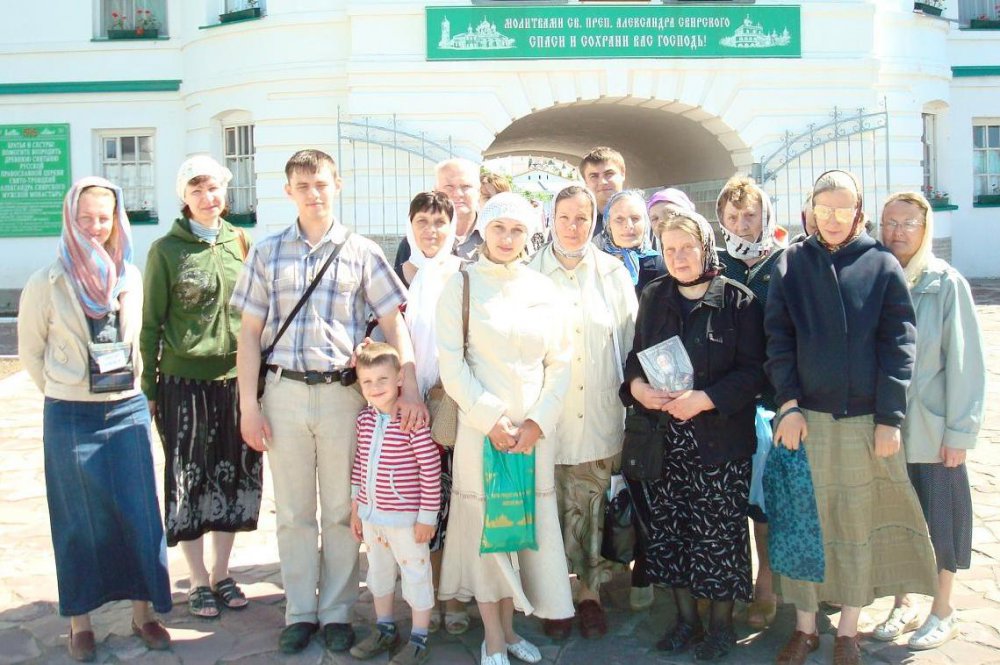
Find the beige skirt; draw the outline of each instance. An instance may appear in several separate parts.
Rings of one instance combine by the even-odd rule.
[[[918,499],[908,478],[903,449],[888,458],[876,458],[874,451],[874,421],[872,415],[835,419],[830,414],[804,410],[809,434],[804,443],[810,466],[824,545],[825,565],[825,582],[818,584],[776,576],[779,590],[784,599],[803,611],[817,611],[820,600],[855,607],[865,607],[878,597],[908,593],[935,594],[937,574],[934,554]]]
[[[628,570],[625,565],[604,559],[601,555],[606,497],[611,481],[612,467],[618,457],[614,457],[571,465],[555,465],[555,477],[560,523],[569,571],[592,590],[597,591],[603,583],[610,581],[613,575]]]

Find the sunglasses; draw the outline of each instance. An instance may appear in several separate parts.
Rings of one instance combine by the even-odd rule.
[[[918,229],[924,226],[925,223],[915,219],[911,219],[900,222],[893,220],[887,221],[882,224],[883,228],[891,232],[895,232],[898,228],[906,233],[914,233]]]
[[[813,206],[813,213],[817,220],[828,220],[834,217],[840,224],[848,224],[854,221],[856,214],[856,208],[852,207],[846,208],[836,208],[820,204]]]

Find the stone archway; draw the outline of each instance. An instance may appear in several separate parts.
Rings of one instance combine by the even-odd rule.
[[[607,145],[619,150],[627,162],[627,186],[641,188],[726,179],[738,171],[749,171],[752,160],[751,152],[735,132],[718,118],[698,108],[676,102],[625,97],[615,100],[606,99],[560,104],[532,112],[514,120],[497,134],[494,141],[483,153],[484,159],[512,155],[556,156],[575,166],[589,149],[597,145]]]

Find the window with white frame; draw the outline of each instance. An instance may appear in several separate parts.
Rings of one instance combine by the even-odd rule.
[[[121,38],[128,32],[129,38],[140,37],[167,36],[167,27],[166,0],[99,0],[101,36]]]
[[[1000,119],[991,123],[977,124],[973,126],[974,192],[974,200],[981,202],[981,197],[996,197],[1000,200]]]
[[[121,187],[123,191],[126,209],[130,215],[143,211],[135,217],[155,217],[154,136],[152,131],[133,130],[116,132],[100,132],[100,171],[102,176]]]
[[[224,0],[224,10],[226,13],[250,9],[259,8],[261,4],[260,0]]]
[[[226,166],[234,174],[228,188],[228,203],[231,214],[248,215],[256,210],[256,196],[254,158],[254,126],[250,124],[240,124],[224,127],[224,153]]]
[[[929,195],[938,187],[937,180],[937,165],[936,150],[937,146],[936,133],[936,115],[932,113],[922,113],[923,128],[922,133],[922,149],[923,191]]]

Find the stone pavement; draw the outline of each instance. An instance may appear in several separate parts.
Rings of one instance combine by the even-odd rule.
[[[70,663],[65,647],[69,621],[58,615],[56,582],[46,509],[41,442],[41,397],[23,371],[0,382],[0,404],[5,405],[0,420],[0,506],[0,663]],[[275,538],[274,510],[268,478],[258,531],[238,535],[232,561],[234,575],[253,602],[245,612],[225,612],[220,620],[208,621],[189,617],[186,604],[187,570],[176,547],[169,554],[176,608],[163,618],[173,637],[171,652],[148,652],[137,638],[131,636],[128,602],[111,603],[93,614],[100,663],[180,663],[195,665],[224,662],[252,665],[271,663],[352,663],[350,656],[326,654],[318,640],[299,656],[287,657],[276,652],[277,637],[283,625],[283,599]],[[961,663],[965,665],[1000,663],[1000,429],[1000,282],[974,284],[981,318],[987,336],[990,391],[986,421],[978,447],[969,460],[975,512],[973,568],[959,574],[953,599],[963,618],[961,637],[933,652],[910,652],[902,639],[898,645],[863,641],[868,663]],[[555,644],[542,635],[537,620],[520,616],[514,621],[520,633],[540,646],[546,662],[564,665],[602,664],[693,663],[690,654],[668,659],[650,647],[673,619],[661,595],[650,612],[630,613],[625,579],[605,587],[605,606],[609,608],[610,634],[602,640],[587,641],[575,635],[565,643]],[[771,629],[754,634],[740,623],[740,645],[725,663],[769,664],[792,630],[794,611],[785,605]],[[483,629],[475,617],[470,632],[458,639],[440,632],[431,638],[433,663],[464,665],[477,663]],[[825,629],[821,648],[808,662],[830,663],[836,614],[820,623]],[[862,613],[861,630],[870,630],[885,614],[891,600],[882,598]],[[354,619],[362,632],[373,616],[370,594],[363,588]],[[158,473],[162,473],[162,454],[155,448]],[[399,602],[397,616],[407,616],[404,604]]]

